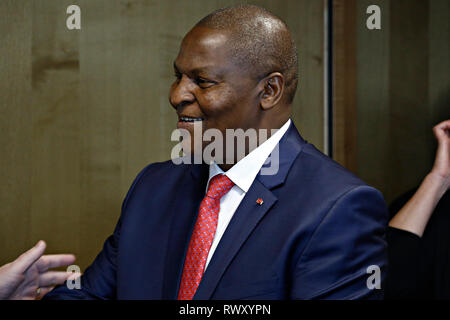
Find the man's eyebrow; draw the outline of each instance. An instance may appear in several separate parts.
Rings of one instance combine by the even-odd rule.
[[[196,68],[189,71],[190,74],[197,76],[201,74],[205,74],[213,76],[218,76],[220,75],[215,72],[211,71],[211,68],[205,67],[201,68],[200,66],[200,68]],[[181,72],[176,64],[174,61],[173,66],[176,72]]]

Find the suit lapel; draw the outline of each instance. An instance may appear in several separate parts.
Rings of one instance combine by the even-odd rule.
[[[277,200],[270,190],[269,190],[256,179],[242,201],[235,213],[218,245],[195,294],[194,299],[203,300],[210,299],[217,285],[226,269],[243,244],[249,236],[252,231]],[[256,201],[259,198],[263,199],[263,204],[259,205]]]
[[[277,200],[277,197],[272,193],[272,189],[284,183],[291,167],[295,160],[306,143],[299,134],[293,123],[291,123],[290,127],[279,143],[279,171],[274,175],[258,175],[236,211],[219,243],[209,264],[204,274],[194,297],[197,300],[205,300],[210,299],[214,291],[227,268],[246,240],[262,218],[268,213]],[[261,206],[256,202],[258,198],[264,199]]]
[[[192,165],[190,172],[186,172],[181,184],[179,190],[172,213],[173,217],[168,242],[162,293],[162,299],[176,299],[184,261],[186,252],[198,212],[199,205],[204,195],[208,176],[208,166],[204,165]]]
[[[279,168],[278,173],[272,176],[264,176],[258,175],[233,216],[211,260],[194,297],[199,300],[210,299],[228,266],[259,222],[270,210],[278,199],[270,190],[284,183],[290,168],[306,142],[300,136],[293,123],[279,143]],[[186,252],[198,212],[200,203],[205,193],[206,184],[208,179],[208,165],[191,165],[191,174],[186,173],[173,209],[173,219],[168,243],[162,294],[162,299],[176,299]],[[259,198],[263,199],[263,204],[259,205],[256,201]]]

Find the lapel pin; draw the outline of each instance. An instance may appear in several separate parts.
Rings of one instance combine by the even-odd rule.
[[[256,200],[256,202],[257,204],[262,205],[263,203],[263,199],[259,198]]]

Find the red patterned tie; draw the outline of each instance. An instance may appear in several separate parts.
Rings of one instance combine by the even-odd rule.
[[[234,183],[226,176],[221,174],[213,177],[210,181],[206,195],[203,199],[200,206],[199,213],[189,244],[184,264],[180,287],[178,294],[178,300],[192,300],[202,277],[210,248],[217,228],[218,216],[220,209],[220,199],[233,187]]]

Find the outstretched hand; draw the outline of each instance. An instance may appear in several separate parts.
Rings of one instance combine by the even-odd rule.
[[[435,161],[431,173],[435,175],[439,179],[441,179],[446,191],[450,186],[450,120],[447,120],[440,123],[433,128],[433,132],[438,142],[438,146]]]
[[[49,271],[49,269],[65,266],[73,264],[76,256],[69,254],[47,255],[43,255],[47,244],[43,241],[39,241],[36,246],[25,252],[14,261],[1,267],[0,268],[0,300],[5,299],[21,299],[28,300],[39,299],[52,290],[55,285],[61,284],[68,279],[73,277],[73,274],[59,271]]]

